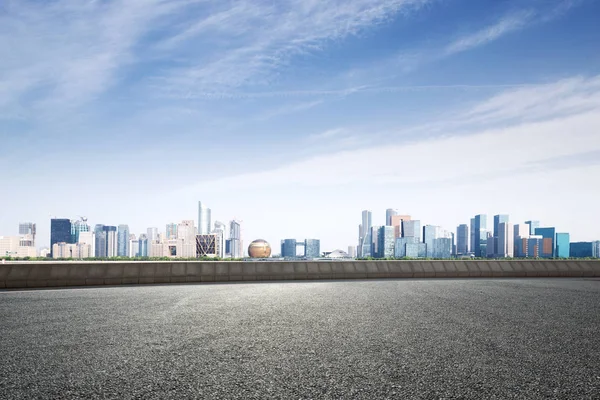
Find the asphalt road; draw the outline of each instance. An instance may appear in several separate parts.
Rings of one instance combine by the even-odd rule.
[[[209,399],[256,398],[302,399],[307,398],[480,398],[491,399],[600,398],[600,280],[568,279],[523,279],[475,280],[409,280],[148,286],[0,292],[0,399],[24,398],[205,398]]]

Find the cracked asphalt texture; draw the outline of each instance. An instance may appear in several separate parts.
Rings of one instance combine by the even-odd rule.
[[[215,399],[395,398],[600,399],[600,279],[563,279],[429,280],[343,281],[146,286],[0,292],[0,398],[120,398],[159,399],[200,398]]]

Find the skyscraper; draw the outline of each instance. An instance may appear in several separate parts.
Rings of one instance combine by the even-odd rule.
[[[304,256],[309,259],[319,258],[321,255],[320,244],[320,240],[318,239],[305,239],[304,247],[305,249]]]
[[[467,224],[462,224],[457,227],[457,241],[456,250],[457,254],[463,255],[468,253],[469,247],[468,248],[470,238],[469,235],[469,228]]]
[[[214,225],[213,233],[217,235],[217,240],[219,243],[219,254],[216,255],[219,257],[224,259],[225,253],[226,248],[225,250],[226,244],[225,246],[226,225],[220,221],[216,221]]]
[[[398,215],[393,215],[391,219],[391,224],[394,228],[394,232],[395,238],[398,238],[403,236],[402,229],[402,222],[411,220],[411,216],[409,215],[400,215],[396,214]]]
[[[506,258],[510,258],[514,257],[514,229],[512,224],[508,222],[499,222],[498,226],[496,230],[497,234],[496,240],[497,246],[495,253],[496,257]]]
[[[499,237],[498,228],[499,230],[499,224],[505,222],[503,223],[509,222],[509,216],[507,215],[503,215],[499,214],[501,215],[495,215],[494,217],[493,236],[497,238]]]
[[[362,210],[362,223],[359,228],[359,257],[365,258],[371,256],[371,238],[372,216],[372,212],[368,210]]]
[[[487,257],[487,244],[485,253],[482,250],[482,244],[485,244],[487,241],[487,216],[481,214],[475,216],[475,234],[474,249],[473,251],[476,257]]]
[[[158,240],[158,228],[154,227],[152,227],[147,229],[147,239],[149,244],[151,244],[155,241]]]
[[[398,212],[396,209],[392,209],[390,208],[386,210],[386,226],[392,226],[392,217],[398,214]]]
[[[379,241],[378,237],[381,226],[372,226],[370,231],[371,245],[370,253],[372,257],[380,257],[379,254]]]
[[[378,251],[377,258],[383,258],[394,257],[395,238],[394,235],[394,227],[390,225],[386,226],[379,227],[378,238]]]
[[[556,233],[556,257],[561,258],[570,258],[570,237],[569,233]]]
[[[106,234],[106,257],[110,258],[118,256],[117,255],[118,244],[117,237],[117,227],[113,226],[104,226],[103,229]],[[127,237],[128,239],[128,234]]]
[[[117,245],[117,256],[122,257],[129,257],[130,255],[129,248],[129,244],[130,234],[128,225],[122,224],[118,226]]]
[[[235,220],[231,220],[230,223],[230,227],[229,236],[230,234],[229,244],[230,258],[242,258],[243,254],[241,236],[241,227],[240,222]]]
[[[139,235],[138,244],[139,248],[138,252],[138,256],[141,257],[148,257],[149,253],[148,242],[148,236],[144,234]]]
[[[296,239],[284,239],[281,243],[281,256],[284,258],[292,258],[292,259],[297,257],[297,243]]]
[[[211,209],[203,205],[200,200],[198,203],[198,234],[205,235],[211,233]]]
[[[433,243],[434,239],[440,238],[442,229],[438,226],[428,225],[423,226],[423,241],[426,245],[426,257],[434,257],[434,248]]]
[[[51,256],[52,254],[52,249],[54,244],[59,243],[73,243],[71,231],[71,221],[68,219],[57,219],[53,218],[55,219],[51,219],[51,238],[50,242]]]
[[[421,227],[420,220],[403,220],[402,225],[402,229],[403,237],[410,237],[414,238],[414,242],[420,242],[420,237]]]
[[[104,225],[100,224],[96,224],[94,229],[95,237],[95,257],[104,258],[106,257],[106,233],[104,230]]]
[[[475,218],[471,218],[470,221],[470,233],[469,237],[470,241],[469,247],[469,251],[474,253],[476,248],[475,244],[476,238],[475,232],[476,226],[476,222]]]
[[[546,258],[551,258],[555,257],[556,243],[556,229],[553,227],[547,227],[543,228],[539,227],[535,229],[535,235],[542,235],[542,247],[539,252],[539,257]]]

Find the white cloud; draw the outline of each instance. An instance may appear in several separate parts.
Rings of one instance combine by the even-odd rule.
[[[481,46],[497,39],[507,34],[523,28],[530,22],[535,15],[534,11],[523,11],[518,13],[505,16],[494,24],[460,38],[450,43],[445,47],[444,52],[447,55],[462,52],[477,47]]]

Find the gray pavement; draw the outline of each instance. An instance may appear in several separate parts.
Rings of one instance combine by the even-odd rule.
[[[0,397],[4,399],[20,398],[209,398],[303,399],[308,398],[495,398],[499,399],[572,398],[600,398],[600,280],[572,279],[408,280],[144,286],[0,292]]]

